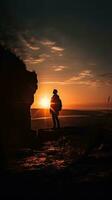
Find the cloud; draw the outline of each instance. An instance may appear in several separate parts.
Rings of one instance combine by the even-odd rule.
[[[51,84],[64,85],[66,83],[62,81],[41,81],[40,84]]]
[[[97,86],[98,81],[94,79],[93,80],[91,79],[84,80],[86,79],[82,80],[75,80],[73,81],[72,79],[68,79],[70,80],[65,81],[65,84],[72,84],[84,86],[93,86],[91,87]]]
[[[55,72],[56,71],[57,72],[62,71],[68,67],[65,66],[53,66]]]
[[[52,47],[51,48],[52,52],[63,52],[64,50],[65,49],[58,46],[54,46]]]
[[[39,58],[31,60],[31,64],[37,64],[42,63],[46,60],[43,58]]]
[[[40,43],[41,44],[47,47],[51,47],[55,45],[56,42],[55,42],[48,40],[44,40],[40,41]]]
[[[40,49],[40,47],[32,46],[31,44],[27,43],[27,47],[32,50],[36,51]]]
[[[32,57],[34,56],[27,56],[27,57],[24,61],[29,64],[37,64],[42,63],[47,60],[50,56],[51,55],[45,54],[39,54],[41,55],[34,57],[36,56]]]
[[[33,59],[35,58],[28,58],[30,59],[25,59],[24,61],[29,64],[37,64],[41,63],[45,61],[45,59],[41,58]]]
[[[27,65],[32,64],[38,64],[42,63],[46,61],[53,62],[54,59],[55,61],[57,57],[59,57],[63,56],[62,51],[63,53],[63,48],[62,48],[58,46],[57,48],[56,42],[48,39],[43,39],[42,37],[38,37],[38,40],[36,35],[35,37],[35,34],[29,31],[25,31],[23,32],[19,32],[18,35],[17,42],[15,42],[15,39],[11,44],[13,45],[9,47],[16,55],[22,58]],[[59,69],[60,71],[62,70],[60,69]],[[58,72],[58,69],[57,70]]]
[[[109,86],[109,87],[112,86],[112,73],[108,73],[104,74],[96,75],[90,70],[85,70],[81,72],[76,75],[73,76],[66,80],[62,81],[54,81],[42,82],[42,84],[52,84],[67,85],[75,85],[86,86],[90,87]]]
[[[63,54],[64,48],[58,46],[54,46],[56,45],[56,42],[54,41],[49,40],[45,39],[47,40],[41,40],[40,43],[42,45],[45,47],[49,48],[51,51],[51,53],[55,54],[54,53],[59,56],[61,56],[59,57],[63,56]]]
[[[99,75],[100,80],[101,78],[102,84],[105,83],[105,85],[110,86],[112,86],[112,72],[108,73],[104,73]]]
[[[56,43],[57,42],[46,39],[38,39],[37,41],[37,38],[28,34],[23,33],[19,33],[18,37],[20,41],[20,44],[18,49],[15,48],[15,53],[23,58],[24,61],[28,64],[35,64],[42,63],[47,60],[54,57],[55,60],[55,56],[60,56],[64,55],[62,53],[64,49],[60,47],[55,46]],[[24,53],[23,51],[24,48]]]
[[[25,46],[26,47],[30,49],[31,50],[36,51],[40,49],[40,46],[39,48],[35,42],[34,40],[32,43],[31,43],[26,40],[21,36],[20,37],[21,41]],[[31,39],[31,41],[32,41],[32,40]]]
[[[50,56],[51,55],[47,54],[44,53],[40,55],[40,58],[45,58],[43,59],[50,58]]]
[[[41,82],[41,84],[52,84],[65,85],[78,85],[85,86],[89,86],[93,87],[97,85],[97,81],[94,80],[94,81],[89,80],[85,81],[87,80],[79,81],[71,81],[71,79],[67,79],[69,80],[61,81],[47,81],[43,82],[45,81]]]
[[[108,79],[112,79],[112,72],[110,73],[104,73],[100,75],[100,77]]]
[[[77,85],[86,86],[95,87],[101,85],[101,80],[93,74],[91,70],[84,70],[79,73],[71,77],[70,78],[63,81],[57,81],[51,82],[53,81],[43,82],[43,84],[47,83],[45,84],[51,84],[55,83],[53,84],[68,85]]]
[[[92,86],[93,87],[98,85],[99,81],[92,72],[91,70],[86,70],[82,71],[76,75],[75,75],[69,79],[65,81],[67,85],[68,84],[73,84],[85,86]]]
[[[93,77],[93,75],[91,70],[85,70],[79,73],[79,77],[83,78],[88,77]]]
[[[91,71],[89,70],[85,70],[76,75],[70,78],[68,81],[79,81],[90,78],[93,78],[93,75]]]

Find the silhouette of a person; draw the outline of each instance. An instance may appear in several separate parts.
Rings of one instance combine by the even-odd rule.
[[[59,111],[60,111],[62,107],[62,103],[60,98],[58,94],[57,96],[58,91],[55,89],[53,91],[53,96],[51,97],[50,106],[50,112],[52,116],[53,124],[53,129],[58,128],[60,128],[60,124],[58,116],[59,115]]]
[[[108,104],[111,102],[111,96],[109,96],[107,100]]]

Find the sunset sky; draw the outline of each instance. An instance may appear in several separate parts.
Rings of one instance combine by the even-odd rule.
[[[38,76],[39,87],[35,96],[35,101],[32,107],[38,107],[40,99],[46,96],[50,98],[52,94],[52,89],[57,88],[60,96],[63,102],[63,107],[68,108],[75,108],[89,106],[95,106],[106,103],[108,96],[112,96],[112,9],[111,11],[112,5],[106,1],[88,1],[71,1],[59,0],[55,1],[19,0],[20,1],[12,0],[5,0],[0,2],[0,42],[7,45],[14,52],[22,58],[30,71],[35,70]]]

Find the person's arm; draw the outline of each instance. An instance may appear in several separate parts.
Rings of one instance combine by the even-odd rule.
[[[54,95],[51,99],[50,104],[50,110],[51,112],[55,112],[55,98]]]

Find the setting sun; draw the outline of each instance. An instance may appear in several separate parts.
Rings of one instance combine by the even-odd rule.
[[[39,105],[40,103],[40,107],[45,108],[49,108],[50,106],[50,99],[49,101],[48,97],[42,97],[40,100]]]

